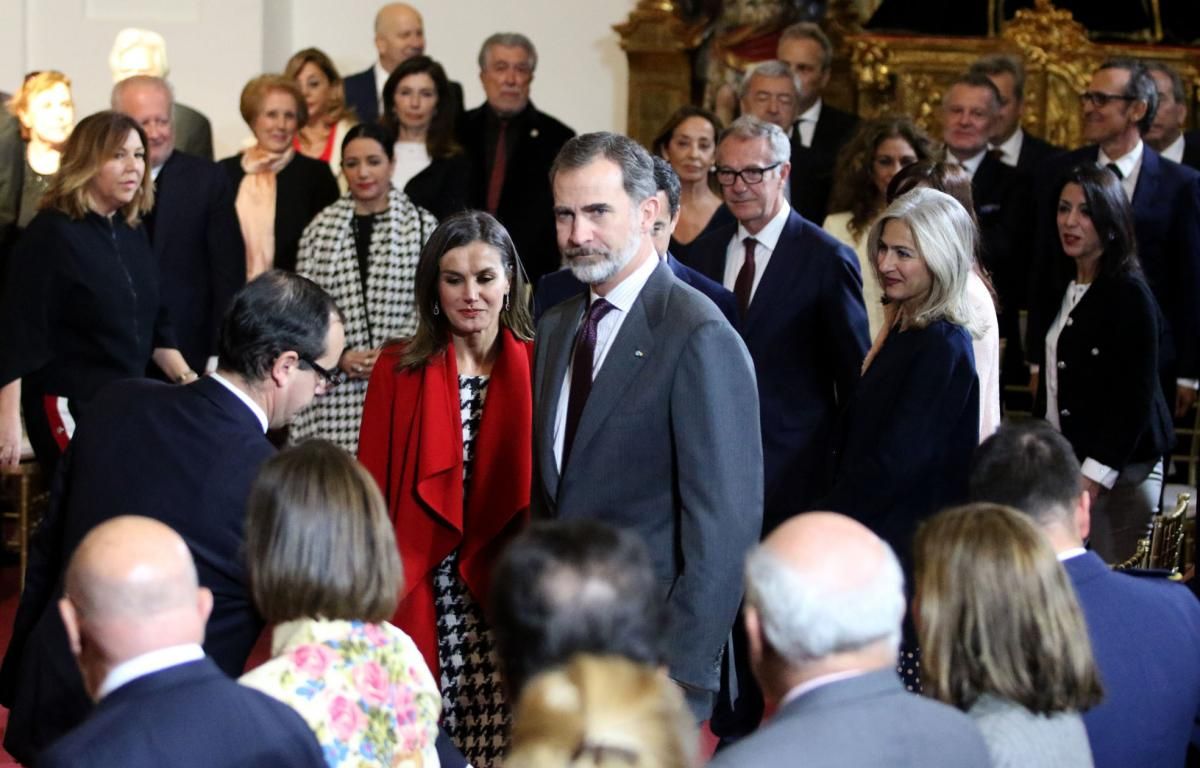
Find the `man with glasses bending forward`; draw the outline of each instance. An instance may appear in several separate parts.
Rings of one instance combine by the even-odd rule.
[[[789,207],[781,194],[790,174],[790,140],[777,125],[744,115],[724,130],[717,149],[716,174],[725,202],[738,221],[695,242],[690,266],[733,291],[741,309],[740,332],[750,352],[757,373],[764,465],[764,532],[769,532],[797,511],[808,509],[828,488],[828,452],[837,411],[855,387],[869,343],[867,319],[862,294],[862,278],[855,253]],[[740,647],[736,683],[742,687],[732,723],[719,700],[712,730],[720,736],[736,737],[754,730],[761,718],[761,698],[757,696]],[[726,693],[738,694],[731,680]]]
[[[120,515],[138,515],[164,522],[184,539],[194,558],[200,585],[212,591],[213,605],[205,632],[204,651],[230,677],[239,677],[263,625],[251,602],[242,554],[244,506],[258,467],[275,451],[265,432],[285,425],[333,384],[325,372],[334,370],[344,347],[343,321],[332,298],[311,281],[291,273],[272,271],[257,278],[237,293],[221,327],[217,372],[184,386],[143,379],[117,382],[99,393],[63,459],[48,511],[34,537],[24,590],[0,677],[0,701],[11,708],[4,746],[15,758],[29,765],[48,743],[83,720],[91,708],[57,608],[65,566],[83,537],[102,522]],[[83,653],[106,654],[107,648],[85,648]]]

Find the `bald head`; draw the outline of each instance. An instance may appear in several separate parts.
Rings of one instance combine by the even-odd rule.
[[[798,515],[775,530],[748,558],[746,570],[747,600],[755,616],[747,618],[748,629],[757,635],[764,653],[779,662],[774,672],[820,668],[824,673],[836,669],[843,658],[847,669],[873,668],[891,663],[897,650],[905,605],[902,570],[890,547],[864,526],[840,514],[816,512]]]
[[[211,603],[211,592],[199,587],[193,559],[183,539],[166,525],[145,517],[123,516],[106,521],[87,534],[73,554],[66,573],[65,595],[59,607],[90,691],[95,689],[112,666],[150,651],[188,643],[201,643]]]
[[[416,9],[406,3],[391,3],[380,8],[375,19],[375,38],[380,64],[389,73],[405,60],[424,53],[425,40],[422,16]]]

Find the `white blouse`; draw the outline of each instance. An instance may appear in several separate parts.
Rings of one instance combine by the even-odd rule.
[[[430,165],[431,159],[424,142],[397,141],[394,146],[394,169],[392,179],[393,186],[398,190],[402,191],[410,180]]]

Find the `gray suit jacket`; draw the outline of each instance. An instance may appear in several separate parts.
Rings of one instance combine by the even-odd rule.
[[[821,686],[786,704],[758,731],[717,754],[707,768],[743,768],[749,766],[793,765],[811,768],[985,768],[992,764],[980,732],[966,715],[949,706],[905,691],[896,672],[891,667]]]
[[[672,677],[693,689],[717,692],[722,651],[741,598],[741,569],[745,553],[759,538],[762,509],[762,458],[757,395],[752,363],[740,337],[709,299],[678,280],[664,263],[658,264],[620,328],[597,375],[581,417],[565,474],[560,478],[553,453],[555,413],[588,293],[576,296],[548,310],[538,326],[534,367],[534,485],[531,502],[535,516],[594,519],[639,533],[650,551],[670,623],[667,660]]]

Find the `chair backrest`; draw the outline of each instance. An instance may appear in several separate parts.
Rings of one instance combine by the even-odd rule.
[[[1186,530],[1187,519],[1186,515],[1191,497],[1190,493],[1179,493],[1174,509],[1153,516],[1146,536],[1139,540],[1135,553],[1128,559],[1114,566],[1114,570],[1152,570],[1163,574],[1175,580],[1181,579],[1189,564],[1187,560],[1188,551],[1185,545],[1187,539]]]

